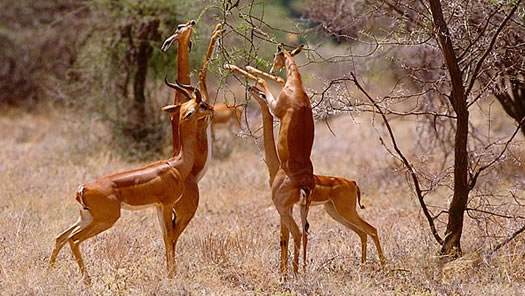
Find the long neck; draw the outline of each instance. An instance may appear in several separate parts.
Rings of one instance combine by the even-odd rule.
[[[265,156],[266,164],[269,172],[270,182],[270,186],[272,186],[275,176],[278,170],[280,165],[280,161],[278,157],[275,145],[274,133],[273,128],[273,117],[269,111],[268,106],[264,102],[260,102],[257,100],[260,105],[263,123],[263,137]],[[268,99],[272,94],[267,90],[265,92]]]
[[[190,84],[190,78],[189,71],[190,73],[189,54],[189,42],[181,42],[180,40],[177,49],[177,79],[180,83],[185,84]],[[171,120],[172,134],[172,146],[173,156],[179,155],[181,144],[181,140],[179,136],[178,118],[174,118],[173,116],[169,119]],[[174,104],[181,103],[187,101],[183,94],[175,90],[174,100]]]
[[[188,176],[192,169],[195,161],[195,152],[197,149],[197,124],[196,120],[181,122],[180,127],[180,136],[182,140],[182,148],[180,152],[178,157],[179,161],[175,164],[184,179]]]
[[[177,80],[181,83],[187,85],[191,83],[190,76],[189,50],[189,41],[179,41],[177,49]],[[179,92],[175,91],[175,95],[174,104],[182,103],[188,100]]]
[[[284,52],[285,58],[285,64],[287,75],[287,82],[298,82],[302,84],[301,77],[297,66],[293,58],[289,52]]]

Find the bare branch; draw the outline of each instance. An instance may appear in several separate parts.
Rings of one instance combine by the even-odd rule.
[[[501,214],[494,212],[480,209],[472,208],[468,208],[468,207],[464,209],[467,211],[477,212],[494,216],[507,219],[525,219],[525,217],[519,216],[512,216]]]
[[[522,0],[518,0],[512,10],[502,22],[494,34],[491,41],[489,45],[482,56],[478,61],[475,67],[473,72],[469,76],[469,80],[467,83],[467,87],[465,91],[465,95],[467,98],[476,80],[483,63],[492,50],[495,43],[500,33],[503,29],[512,16],[519,6]]]
[[[507,150],[507,149],[514,138],[519,131],[522,125],[525,124],[525,118],[523,118],[521,122],[520,122],[511,136],[506,142],[504,147],[498,156],[492,160],[492,161],[478,169],[476,173],[472,175],[468,186],[471,190],[474,187],[481,172],[485,170],[497,162],[504,154]]]
[[[489,257],[493,256],[495,252],[496,252],[501,248],[511,241],[523,232],[525,231],[525,226],[524,224],[521,228],[516,231],[506,239],[502,242],[500,243],[493,249],[489,252]]]
[[[424,214],[427,219],[433,235],[437,242],[441,245],[443,245],[443,239],[439,235],[435,226],[434,221],[424,201],[423,195],[419,184],[419,180],[412,166],[408,160],[401,151],[398,146],[396,141],[391,127],[386,116],[380,107],[375,101],[362,86],[361,86],[353,72],[351,72],[352,80],[360,91],[366,96],[375,107],[378,111],[382,117],[385,124],[388,130],[394,149],[398,155],[402,160],[410,175],[414,184],[417,196]]]
[[[497,13],[502,6],[501,4],[497,9],[495,9],[493,13],[489,16],[485,22],[483,29],[481,29],[478,35],[474,40],[470,41],[468,46],[464,49],[463,53],[459,55],[458,60],[461,62],[467,53],[469,53],[469,49],[480,40],[483,35],[486,31],[487,28],[490,23],[491,20]]]

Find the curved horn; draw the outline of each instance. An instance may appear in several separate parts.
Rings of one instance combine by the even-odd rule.
[[[176,80],[176,84],[180,87],[186,90],[189,90],[195,94],[195,98],[197,103],[203,102],[202,101],[202,96],[200,91],[198,88],[191,85],[182,84],[177,81]]]
[[[196,88],[190,84],[183,84],[177,81],[176,82],[177,86],[178,86],[188,91],[195,92],[196,90]]]
[[[190,100],[193,99],[189,92],[184,88],[180,86],[180,85],[178,82],[174,83],[169,82],[167,78],[167,76],[165,76],[165,80],[164,81],[167,86],[176,90],[180,92],[186,97]]]
[[[201,103],[202,102],[202,98],[200,90],[197,88],[195,88],[194,94],[195,92],[196,101],[197,103]]]

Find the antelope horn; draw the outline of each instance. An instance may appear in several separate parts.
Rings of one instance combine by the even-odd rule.
[[[197,103],[198,103],[202,102],[202,98],[201,93],[199,89],[191,85],[182,84],[177,81],[176,80],[176,84],[180,87],[186,90],[188,90],[194,93]]]
[[[165,76],[165,80],[164,81],[167,86],[180,92],[186,97],[190,100],[193,99],[189,92],[184,88],[176,81],[176,83],[172,83],[168,81],[167,76]]]

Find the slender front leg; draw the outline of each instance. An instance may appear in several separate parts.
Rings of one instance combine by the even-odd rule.
[[[202,67],[200,72],[199,73],[199,82],[201,93],[204,94],[206,103],[207,102],[209,102],[208,98],[207,83],[207,76],[208,64],[212,54],[215,43],[217,39],[222,33],[222,24],[218,23],[220,24],[217,24],[215,29],[210,39],[210,41],[206,55],[202,64]]]
[[[285,81],[280,77],[267,73],[250,66],[247,66],[246,69],[249,73],[254,75],[261,76],[265,78],[270,79],[280,84],[282,89],[285,85]]]

